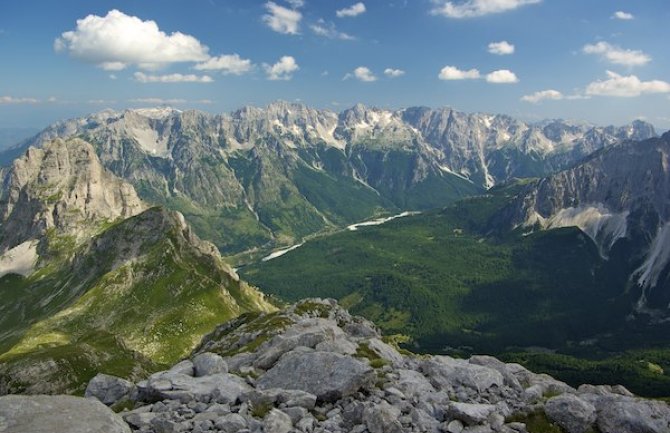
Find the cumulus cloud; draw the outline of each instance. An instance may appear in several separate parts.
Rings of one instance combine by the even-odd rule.
[[[336,27],[333,23],[326,23],[323,19],[319,19],[317,23],[310,25],[310,28],[316,35],[325,37],[331,39],[349,40],[353,40],[356,38],[344,32],[338,31]]]
[[[304,7],[305,3],[305,1],[303,0],[287,0],[287,2],[292,8],[296,9]]]
[[[519,82],[519,80],[515,74],[511,71],[506,69],[500,69],[502,70],[497,70],[490,73],[486,75],[486,81],[490,83],[497,84],[511,84]]]
[[[25,98],[23,97],[19,98],[11,96],[0,96],[0,105],[4,105],[27,104],[35,104],[41,102],[37,99],[33,98]]]
[[[162,75],[151,75],[140,72],[136,72],[134,75],[135,80],[142,83],[180,83],[184,82],[201,83],[210,83],[214,81],[210,76],[206,75],[184,74],[177,73]]]
[[[631,20],[635,19],[633,14],[622,11],[617,11],[612,15],[611,19],[627,20]]]
[[[431,13],[435,15],[442,15],[451,18],[457,18],[457,19],[478,17],[491,14],[501,13],[516,9],[523,6],[540,3],[542,0],[467,0],[458,2],[441,0],[432,0],[437,5],[432,9]]]
[[[385,75],[391,78],[396,78],[405,75],[405,71],[400,69],[387,68],[383,71]]]
[[[295,71],[299,70],[299,66],[295,60],[292,56],[282,56],[278,62],[273,65],[265,64],[263,66],[267,76],[267,79],[272,80],[290,80],[292,77]]]
[[[221,71],[222,74],[226,75],[230,74],[237,75],[241,75],[248,72],[252,69],[252,62],[248,59],[243,59],[237,54],[230,55],[222,55],[217,57],[213,57],[204,62],[197,64],[193,69],[207,71]]]
[[[583,52],[587,54],[592,54],[597,55],[611,63],[623,65],[631,67],[644,65],[651,61],[651,57],[643,52],[638,50],[623,49],[617,46],[612,45],[606,42],[599,42],[595,44],[588,44],[583,47]]]
[[[636,97],[645,94],[670,93],[670,83],[659,80],[642,81],[637,76],[633,75],[623,76],[611,71],[607,71],[607,79],[593,82],[588,85],[585,94],[595,96],[632,97]]]
[[[299,34],[299,25],[302,18],[302,14],[299,11],[283,7],[269,0],[265,5],[267,12],[262,18],[266,25],[276,32],[284,34],[289,34],[294,35]]]
[[[377,80],[377,78],[371,70],[367,67],[363,66],[360,66],[354,69],[353,73],[347,73],[344,77],[345,80],[352,78],[356,79],[363,82],[373,82]]]
[[[465,70],[461,70],[456,67],[452,66],[445,66],[440,72],[438,76],[440,80],[455,80],[476,79],[480,78],[480,72],[476,69]]]
[[[501,41],[499,42],[492,42],[488,44],[488,52],[492,54],[499,55],[512,55],[515,51],[515,45],[511,44],[506,41]]]
[[[207,47],[199,42],[195,37],[178,32],[167,34],[160,30],[156,22],[150,20],[144,21],[137,17],[127,15],[117,10],[110,10],[105,17],[90,15],[76,21],[76,29],[62,33],[54,42],[54,47],[57,52],[66,52],[72,57],[85,62],[92,63],[106,70],[115,71],[124,69],[130,65],[135,65],[144,69],[155,69],[168,64],[178,62],[199,62],[209,58]]]
[[[336,11],[336,16],[340,18],[349,17],[355,17],[366,12],[366,8],[364,3],[359,2],[349,7],[341,9]]]
[[[533,103],[538,103],[544,100],[560,100],[564,99],[564,95],[560,92],[552,89],[540,91],[530,94],[531,95],[526,95],[521,98],[522,101]]]

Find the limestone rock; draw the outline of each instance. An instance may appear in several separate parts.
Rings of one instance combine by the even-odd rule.
[[[591,404],[572,394],[564,394],[551,398],[545,403],[545,412],[549,419],[555,422],[564,429],[568,433],[584,433],[590,429],[596,420],[596,408]]]
[[[85,391],[85,397],[94,397],[101,401],[105,405],[110,406],[123,399],[129,397],[135,388],[134,384],[124,379],[109,375],[99,373],[89,382]]]
[[[97,400],[68,396],[21,396],[11,395],[0,397],[0,432],[7,433],[95,433],[101,432],[108,433],[130,433],[131,431],[127,424],[117,415]]]
[[[282,357],[276,365],[259,378],[257,386],[261,389],[273,388],[296,389],[312,393],[321,401],[335,401],[345,396],[349,395],[370,384],[374,375],[371,368],[366,364],[353,358],[330,352],[314,352],[310,353],[289,353]]]

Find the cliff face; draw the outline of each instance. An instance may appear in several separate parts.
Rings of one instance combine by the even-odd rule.
[[[598,245],[603,256],[624,255],[630,268],[631,283],[641,290],[638,308],[643,309],[649,307],[666,309],[670,298],[670,284],[669,276],[670,253],[668,241],[670,214],[670,132],[661,137],[635,142],[626,142],[598,151],[573,168],[558,173],[531,183],[502,214],[501,219],[503,225],[531,230],[535,227],[546,228],[577,226],[590,236]]]
[[[267,311],[273,309],[260,292],[240,280],[236,273],[224,263],[215,246],[198,238],[192,231],[181,214],[161,208],[150,208],[138,198],[133,187],[104,168],[91,145],[79,139],[57,140],[39,149],[31,148],[24,157],[17,160],[5,177],[2,192],[0,233],[4,250],[0,258],[0,292],[4,293],[0,311],[0,394],[15,392],[43,393],[78,392],[99,367],[107,366],[121,375],[132,377],[157,368],[158,364],[174,361],[190,351],[202,335],[219,323],[249,311]]]
[[[265,108],[246,107],[229,114],[218,115],[169,109],[142,109],[119,112],[107,111],[53,125],[23,144],[37,146],[56,137],[82,136],[93,144],[103,166],[134,185],[143,200],[183,212],[200,236],[213,240],[222,252],[231,253],[266,246],[291,244],[314,232],[365,220],[379,213],[436,208],[515,177],[542,176],[572,164],[589,153],[624,139],[647,138],[656,135],[651,125],[639,121],[623,127],[598,127],[561,121],[530,125],[503,115],[469,114],[450,109],[411,108],[393,111],[359,105],[339,113],[278,101]],[[0,155],[0,160],[14,157],[16,150]]]
[[[545,432],[578,432],[599,431],[604,433],[667,432],[670,427],[670,408],[666,403],[637,398],[621,386],[601,386],[583,385],[576,389],[545,375],[536,374],[517,364],[506,364],[490,356],[474,356],[468,359],[456,359],[445,356],[416,356],[387,344],[372,323],[350,315],[330,300],[309,299],[277,312],[265,315],[247,315],[219,327],[204,339],[190,358],[135,384],[100,374],[89,383],[86,394],[113,406],[123,405],[135,408],[121,414],[133,431],[231,431],[274,432],[480,432],[484,433]]]

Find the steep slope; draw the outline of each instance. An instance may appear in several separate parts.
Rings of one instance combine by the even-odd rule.
[[[620,263],[630,276],[632,288],[640,290],[638,309],[649,308],[667,310],[670,300],[670,251],[667,243],[670,226],[670,132],[659,138],[636,142],[626,142],[607,148],[592,155],[580,165],[552,176],[529,184],[524,192],[504,211],[502,219],[511,225],[524,227],[526,229],[577,226],[590,236],[599,247],[602,255]]]
[[[260,293],[245,283],[223,262],[214,246],[196,237],[180,214],[157,208],[145,209],[132,187],[103,169],[89,144],[77,138],[66,141],[56,140],[45,145],[43,150],[32,149],[14,164],[3,194],[2,208],[6,210],[2,228],[5,249],[4,260],[16,253],[14,244],[34,246],[33,264],[20,275],[8,267],[0,280],[3,302],[0,306],[0,393],[20,391],[34,393],[81,392],[83,384],[103,366],[123,376],[134,376],[175,360],[189,351],[216,324],[248,311],[266,311],[272,308]]]
[[[193,111],[182,112],[171,109],[142,109],[119,112],[107,111],[53,125],[22,145],[38,146],[55,137],[81,136],[93,144],[103,165],[118,176],[131,182],[145,201],[181,211],[201,237],[211,240],[226,254],[295,243],[313,233],[346,225],[381,214],[409,210],[423,210],[442,206],[513,177],[539,176],[570,164],[592,151],[626,138],[654,136],[652,126],[639,121],[622,128],[603,128],[558,121],[546,124],[529,125],[505,116],[462,113],[449,109],[412,108],[393,112],[359,105],[339,113],[278,101],[263,109],[246,107],[227,115],[214,115]],[[3,161],[16,155],[13,150],[0,155]]]

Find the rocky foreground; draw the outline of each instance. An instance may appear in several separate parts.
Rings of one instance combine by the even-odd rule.
[[[304,300],[282,311],[266,314],[247,314],[218,328],[205,338],[189,359],[136,384],[100,373],[88,385],[85,399],[61,396],[0,396],[0,432],[102,433],[253,432],[257,433],[322,432],[380,433],[411,432],[484,433],[562,432],[571,433],[670,433],[670,408],[666,403],[637,398],[621,386],[583,385],[576,389],[547,375],[533,373],[518,364],[506,364],[490,356],[474,356],[467,360],[441,356],[419,356],[399,351],[386,343],[373,323],[350,315],[332,300]],[[120,411],[118,415],[104,405]]]

